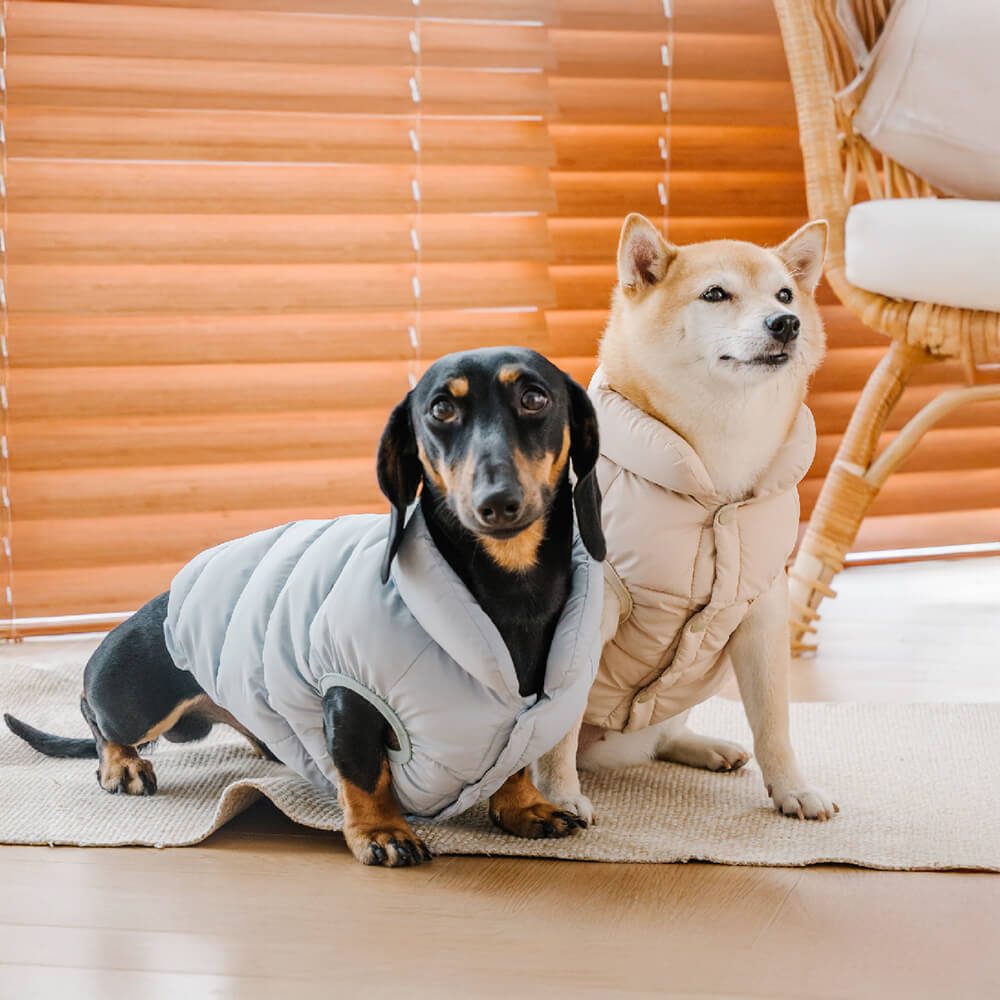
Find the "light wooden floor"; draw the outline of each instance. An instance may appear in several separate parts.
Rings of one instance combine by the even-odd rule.
[[[398,995],[464,997],[493,996],[850,997],[1000,997],[1000,877],[973,873],[884,873],[829,866],[798,870],[686,865],[650,866],[475,858],[441,858],[417,870],[367,870],[353,863],[339,837],[294,827],[269,807],[257,807],[200,847],[158,851],[146,849],[0,848],[0,998],[13,998],[286,998]],[[820,658],[796,666],[795,697],[864,700],[1000,700],[1000,559],[852,569],[838,579],[841,597],[824,605]]]

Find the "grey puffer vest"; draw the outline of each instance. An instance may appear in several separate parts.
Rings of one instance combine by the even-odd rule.
[[[280,760],[321,790],[335,792],[338,779],[323,733],[322,696],[332,686],[346,686],[367,698],[391,724],[400,747],[388,753],[395,792],[405,813],[443,821],[493,794],[507,778],[551,749],[570,729],[583,710],[598,664],[603,581],[601,565],[588,555],[578,535],[574,541],[571,589],[550,647],[542,697],[521,697],[513,663],[500,633],[438,551],[417,505],[412,511],[387,585],[379,577],[389,524],[388,515],[349,515],[330,521],[297,521],[219,545],[198,555],[173,579],[164,629],[168,649],[176,665],[191,672],[209,696],[265,743]]]

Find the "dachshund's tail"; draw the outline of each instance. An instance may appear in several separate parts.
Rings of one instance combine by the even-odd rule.
[[[5,712],[3,718],[10,731],[40,752],[50,757],[69,758],[84,758],[95,759],[99,756],[97,751],[96,742],[93,738],[72,738],[62,737],[39,730]]]

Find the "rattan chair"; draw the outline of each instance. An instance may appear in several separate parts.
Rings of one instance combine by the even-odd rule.
[[[1000,314],[889,298],[853,286],[845,276],[844,240],[847,211],[860,193],[871,198],[923,197],[939,194],[929,183],[871,148],[853,128],[853,108],[834,96],[852,80],[855,70],[851,52],[835,13],[837,0],[775,0],[796,102],[810,217],[828,219],[831,227],[825,273],[837,297],[865,324],[891,338],[890,347],[867,381],[818,499],[790,575],[792,606],[792,653],[814,650],[805,633],[813,633],[822,597],[836,596],[829,583],[842,568],[845,554],[854,541],[862,520],[886,480],[909,456],[925,433],[950,411],[967,402],[1000,398],[1000,384],[976,385],[978,366],[1000,362]],[[915,369],[922,364],[957,359],[963,363],[967,385],[945,390],[908,422],[876,459],[875,454],[883,429]],[[893,0],[850,0],[868,47],[874,44],[887,18]]]

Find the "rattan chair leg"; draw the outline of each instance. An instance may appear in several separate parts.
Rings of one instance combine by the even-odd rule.
[[[836,596],[829,584],[843,566],[844,556],[854,541],[863,518],[880,489],[866,478],[881,434],[891,413],[916,367],[932,358],[929,353],[894,340],[888,351],[870,376],[853,414],[834,461],[827,475],[793,566],[790,570],[791,638],[793,656],[815,650],[815,645],[804,641],[805,633],[816,631],[813,624],[819,617],[817,609],[823,598]]]

